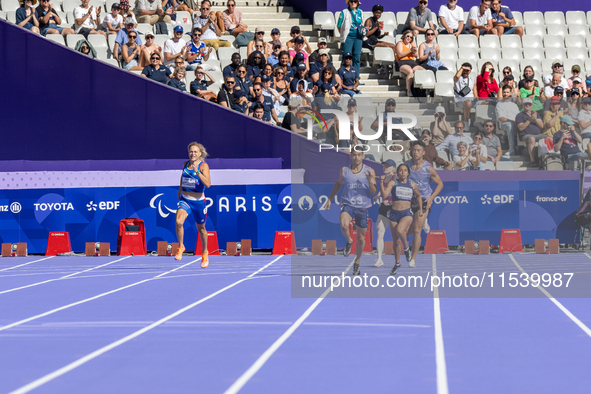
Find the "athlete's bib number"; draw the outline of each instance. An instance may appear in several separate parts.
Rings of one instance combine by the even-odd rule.
[[[356,196],[358,197],[354,197],[351,199],[351,203],[354,205],[358,205],[360,206],[364,205],[365,202],[363,197],[361,196]]]
[[[182,187],[188,189],[194,189],[195,187],[195,179],[193,178],[187,178],[183,177],[182,180]]]
[[[412,198],[413,190],[409,188],[396,187],[396,195],[397,199],[404,200],[411,200]]]

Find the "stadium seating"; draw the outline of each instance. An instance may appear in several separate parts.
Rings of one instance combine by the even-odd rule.
[[[418,70],[414,72],[414,85],[419,88],[426,89],[434,89],[436,80],[435,75],[431,70]]]
[[[585,17],[585,13],[582,11],[567,11],[566,14],[566,24],[570,26],[575,25],[587,25],[587,22]]]

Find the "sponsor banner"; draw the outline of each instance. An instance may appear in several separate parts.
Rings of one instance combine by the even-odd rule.
[[[46,253],[48,232],[69,231],[73,250],[79,252],[84,251],[85,242],[111,242],[111,250],[115,249],[120,220],[129,217],[142,219],[145,223],[148,250],[156,250],[158,241],[176,242],[175,224],[178,187],[54,189],[0,190],[0,242],[28,242],[28,253]],[[213,186],[206,191],[207,209],[207,231],[217,231],[220,249],[225,249],[226,241],[237,241],[243,238],[251,239],[253,248],[272,248],[275,231],[290,230],[290,219],[292,204],[289,185],[243,185],[239,186]],[[194,250],[197,234],[194,219],[191,214],[185,222],[185,243],[188,250]]]
[[[439,195],[434,199],[428,221],[432,230],[445,230],[449,245],[461,245],[466,240],[488,240],[493,244],[499,244],[502,229],[520,229],[523,243],[532,245],[537,238],[545,239],[558,238],[561,243],[577,243],[579,228],[574,221],[574,214],[579,204],[579,180],[531,181],[448,181]],[[345,239],[341,232],[339,224],[340,206],[340,192],[327,212],[324,208],[334,184],[292,185],[294,207],[292,223],[298,246],[311,245],[311,239],[337,240],[337,245],[341,248],[345,246]],[[369,217],[373,220],[374,248],[376,245],[377,231],[376,227],[379,206],[376,201],[369,210]],[[390,231],[386,230],[385,240],[392,240]],[[421,240],[424,246],[426,237],[424,232]]]

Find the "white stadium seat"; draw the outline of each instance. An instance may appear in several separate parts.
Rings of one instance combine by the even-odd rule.
[[[534,35],[542,37],[546,34],[546,28],[542,25],[526,25],[525,28],[525,34],[530,35]]]
[[[547,59],[542,60],[542,66],[543,74],[546,75],[551,74],[552,72],[552,64],[557,60],[549,58]]]
[[[473,35],[459,35],[458,38],[458,46],[460,49],[463,48],[473,48],[478,49],[479,47],[478,39]]]
[[[335,26],[335,22],[334,13],[327,11],[318,11],[314,13],[313,22],[313,28],[317,30],[334,30]]]
[[[414,85],[420,88],[425,89],[434,89],[436,80],[435,75],[431,70],[418,70],[414,72]]]
[[[393,36],[395,35],[397,28],[397,20],[395,15],[394,12],[387,11],[382,13],[382,16],[380,20],[384,25],[384,29],[382,30],[382,34],[388,31],[390,35]]]
[[[363,94],[358,94],[354,96],[359,107],[360,106],[365,106],[365,107],[369,106],[373,106],[373,102],[371,97],[370,95],[361,93]]]
[[[545,24],[544,17],[541,11],[527,11],[523,13],[524,23],[526,26],[529,25],[537,25],[544,26]]]
[[[510,160],[506,161],[501,161],[497,162],[496,167],[497,170],[509,171],[513,171],[517,169],[516,168],[514,162]]]
[[[162,48],[162,51],[164,48],[164,44],[167,39],[169,39],[168,35],[162,34],[155,34],[154,37],[154,43]]]
[[[47,34],[46,37],[48,39],[51,41],[65,46],[66,45],[65,42],[64,37],[60,34]]]
[[[387,35],[385,36],[378,41],[383,42],[385,42],[393,44],[396,44],[395,38],[396,37],[391,35]]]
[[[499,49],[501,48],[498,36],[494,35],[484,35],[479,37],[480,48],[484,48],[487,52],[490,49]]]
[[[438,81],[435,85],[434,94],[438,97],[452,97],[454,96],[453,87],[453,83],[439,82]]]
[[[519,60],[507,59],[503,59],[498,62],[498,69],[499,75],[502,79],[502,71],[506,66],[510,67],[514,76],[515,76],[521,73],[520,67]]]
[[[587,25],[585,14],[583,11],[567,11],[566,14],[566,24],[570,26],[573,25]]]
[[[176,11],[177,16],[176,19],[177,22],[183,24],[192,24],[193,19],[190,13],[186,11]]]
[[[513,16],[515,20],[517,26],[523,26],[523,15],[521,12],[517,11],[512,11]]]
[[[220,60],[227,59],[231,59],[232,54],[238,51],[236,48],[230,47],[220,47],[217,52],[218,52],[218,57]]]
[[[101,61],[107,64],[109,64],[115,67],[119,68],[119,66],[118,62],[114,59],[98,59]]]
[[[487,49],[484,57],[488,60],[490,60],[496,62],[501,59],[501,53],[499,49]]]
[[[541,60],[545,58],[544,51],[542,48],[529,48],[525,47],[524,50],[524,58],[529,59],[536,59],[541,61]]]
[[[101,47],[95,48],[96,53],[97,55],[97,59],[104,60],[106,60],[108,56],[107,50],[109,49],[105,46],[106,47]]]
[[[139,32],[144,35],[148,33],[148,32],[153,33],[153,29],[151,24],[147,23],[138,23],[136,29]]]
[[[502,51],[502,57],[503,59],[520,60],[523,58],[521,49],[513,48],[503,48]]]
[[[548,25],[565,25],[565,17],[563,12],[559,11],[546,11],[544,15],[545,24]]]
[[[437,37],[437,41],[440,47],[441,52],[448,48],[452,49],[457,50],[458,46],[457,38],[455,36],[448,34],[442,34]]]
[[[406,22],[409,12],[402,12],[402,11],[396,13],[396,19],[398,26],[399,29],[403,29],[402,28]],[[399,34],[403,33],[402,32],[401,30],[396,32]]]
[[[458,59],[457,51],[452,49],[448,49],[446,50],[441,50],[440,55],[441,59],[453,59],[454,61]]]
[[[543,39],[544,47],[545,49],[558,48],[564,48],[564,40],[563,36],[555,35],[545,35]]]
[[[546,59],[550,59],[555,61],[558,60],[563,61],[567,58],[565,50],[560,48],[553,48],[547,51],[546,52]]]
[[[568,26],[569,34],[572,35],[580,35],[585,36],[589,34],[589,28],[586,24],[584,25],[578,25],[574,24],[576,25],[570,25]]]
[[[108,47],[107,43],[107,39],[102,35],[98,34],[92,34],[88,36],[88,40],[94,48],[102,48],[102,47],[106,48]]]
[[[531,49],[534,48],[543,48],[542,36],[534,35],[524,35],[522,40],[524,49],[527,48]]]
[[[585,70],[588,70],[586,71],[591,72],[591,59],[586,59],[585,62]]]
[[[63,11],[66,13],[72,13],[75,7],[79,6],[82,3],[78,0],[63,0],[62,7]]]
[[[563,37],[567,35],[568,34],[566,25],[548,25],[547,28],[547,34],[550,35],[558,35]]]
[[[570,35],[566,37],[565,36],[565,40],[566,48],[582,48],[586,47],[585,41],[585,37],[581,35]]]
[[[440,60],[445,66],[447,68],[450,70],[452,70],[456,69],[456,65],[457,57],[455,59],[447,58],[443,58],[443,56]]]
[[[20,9],[20,5],[18,0],[2,0],[0,9],[5,12],[12,11],[16,11],[19,7]]]
[[[456,71],[452,70],[441,70],[436,72],[436,78],[437,82],[440,82],[453,83],[453,80],[456,73]]]
[[[84,39],[84,36],[80,34],[71,34],[66,36],[66,40],[67,44],[68,47],[74,49],[76,45],[77,42]]]
[[[579,59],[584,61],[585,59],[589,58],[587,48],[568,48],[567,51],[568,59]]]
[[[389,65],[393,65],[395,61],[394,53],[391,48],[387,47],[376,47],[374,50],[373,65],[383,65],[387,66]]]
[[[516,35],[503,35],[501,38],[501,46],[503,49],[508,48],[517,48],[521,49],[522,48],[522,44],[521,39],[518,35],[514,34]]]
[[[478,60],[479,58],[478,50],[473,48],[460,48],[458,52],[459,58],[464,59]]]

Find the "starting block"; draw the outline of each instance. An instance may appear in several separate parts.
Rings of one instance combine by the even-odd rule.
[[[227,242],[226,247],[226,255],[229,256],[236,256],[237,254],[237,242]]]
[[[272,254],[274,255],[293,254],[293,255],[297,254],[294,231],[276,231],[275,235],[273,251]]]
[[[336,244],[336,240],[327,240],[326,243],[326,255],[336,255],[336,249],[337,251]]]
[[[166,241],[158,241],[157,246],[157,255],[160,256],[172,256],[176,255],[176,251],[177,252],[180,245],[177,241],[177,243],[170,243],[170,244]]]
[[[209,256],[210,255],[220,255],[218,240],[217,233],[216,231],[208,231],[207,246]],[[195,254],[199,256],[202,252],[202,244],[200,239],[199,232],[197,232],[197,240],[195,250]]]
[[[475,243],[475,241],[471,240],[467,240],[465,241],[464,242],[465,254],[469,255],[473,255],[476,254]]]
[[[446,232],[442,230],[434,230],[429,232],[425,245],[424,254],[441,254],[450,250],[447,243]]]
[[[4,257],[15,257],[13,256],[22,257],[26,257],[28,253],[27,252],[27,243],[23,242],[13,244],[9,243],[2,243],[2,247],[1,256]]]
[[[550,239],[549,242],[549,248],[548,250],[549,254],[558,254],[559,252],[559,240],[557,239]]]
[[[486,254],[486,255],[490,254],[490,242],[487,240],[480,240],[479,243],[479,254],[483,255]]]
[[[240,255],[245,256],[250,256],[252,252],[251,241],[251,239],[241,239],[241,242]]]
[[[545,254],[546,252],[545,240],[543,239],[535,239],[534,250],[536,254]]]
[[[120,220],[117,248],[117,255],[146,255],[147,253],[146,238],[144,220],[137,218],[128,218]]]
[[[91,242],[86,242],[85,245],[85,252],[86,256],[110,256],[110,243],[96,242],[97,243]]]
[[[510,252],[523,252],[523,248],[519,229],[503,229],[501,234],[499,250],[499,253]]]
[[[321,255],[322,253],[322,240],[321,240],[315,239],[317,240],[312,240],[312,254],[315,255]]]
[[[394,255],[394,245],[393,241],[385,241],[384,244],[384,254],[387,255]]]
[[[62,253],[71,253],[72,251],[70,239],[68,232],[49,232],[48,240],[46,252],[46,256],[56,256]]]

